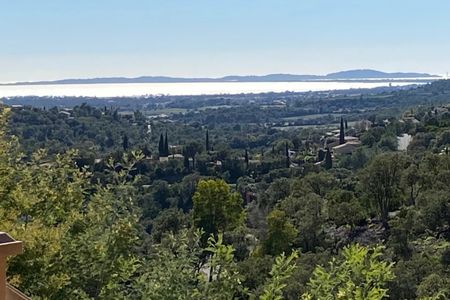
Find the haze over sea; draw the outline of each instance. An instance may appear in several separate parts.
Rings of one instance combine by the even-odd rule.
[[[322,81],[320,82],[208,82],[204,83],[200,82],[178,83],[134,83],[112,84],[65,84],[43,85],[20,85],[0,86],[0,97],[41,96],[55,96],[62,97],[66,96],[75,97],[79,96],[92,97],[135,97],[161,95],[204,95],[227,94],[256,93],[279,92],[298,92],[340,90],[366,88],[372,88],[392,85],[393,86],[402,86],[421,83],[412,81],[410,82],[403,81],[399,82],[387,81],[365,82],[357,82]]]

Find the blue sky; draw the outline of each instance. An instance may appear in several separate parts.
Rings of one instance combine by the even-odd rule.
[[[275,73],[320,74],[354,68],[371,68],[389,71],[416,71],[443,74],[450,70],[450,1],[444,0],[357,0],[133,0],[0,0],[0,82],[110,76],[166,75],[191,77]]]

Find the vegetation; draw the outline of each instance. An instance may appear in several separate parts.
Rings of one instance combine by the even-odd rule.
[[[309,283],[309,292],[303,295],[304,299],[382,299],[388,296],[385,285],[394,278],[392,271],[393,264],[389,264],[385,262],[380,262],[381,248],[367,249],[356,244],[352,246],[344,248],[342,254],[344,260],[338,264],[334,259],[329,265],[329,271],[319,265],[315,270]]]
[[[157,98],[145,109],[141,98],[136,100],[141,109],[124,115],[125,107],[96,107],[86,104],[70,108],[0,107],[0,229],[25,242],[25,253],[8,260],[8,281],[35,299],[386,299],[450,299],[450,108],[450,82],[440,81],[424,87],[404,90],[377,90],[351,95],[322,96],[314,94],[253,95],[254,103],[239,103],[242,96]],[[313,128],[283,126],[285,118],[319,114],[323,117],[299,121],[321,126]],[[168,108],[185,108],[185,112],[153,117],[152,112],[163,104]],[[404,134],[412,137],[406,151],[398,151],[398,138]],[[281,108],[271,104],[278,97],[287,102]],[[386,104],[388,108],[376,115],[371,110]]]

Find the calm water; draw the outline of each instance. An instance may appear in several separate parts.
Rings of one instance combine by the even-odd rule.
[[[202,95],[225,94],[255,93],[278,92],[290,91],[295,92],[337,90],[361,88],[371,88],[383,86],[388,86],[390,82],[384,82],[238,82],[196,83],[155,83],[101,84],[81,84],[59,85],[34,85],[12,86],[0,86],[0,97],[29,96],[78,96],[101,97],[134,96],[157,95]],[[391,86],[401,86],[413,84],[418,84],[413,82],[393,82]]]

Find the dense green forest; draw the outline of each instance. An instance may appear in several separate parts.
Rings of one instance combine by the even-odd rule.
[[[3,105],[1,109],[0,154],[0,229],[25,242],[25,252],[8,261],[8,281],[35,299],[416,299],[450,299],[450,81],[440,81],[423,87],[390,91],[376,90],[369,92],[350,91],[336,94],[294,94],[254,96],[250,99],[215,97],[208,99],[167,98],[156,99],[153,106],[130,107],[85,103],[69,107],[39,105],[39,99],[11,107]],[[406,145],[400,136],[408,138]]]

